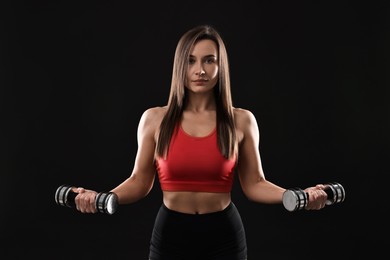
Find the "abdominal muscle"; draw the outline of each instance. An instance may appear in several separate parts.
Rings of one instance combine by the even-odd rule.
[[[216,212],[224,210],[231,202],[231,193],[220,193],[198,192],[191,192],[163,191],[163,203],[167,208],[178,212],[190,214],[202,214]]]

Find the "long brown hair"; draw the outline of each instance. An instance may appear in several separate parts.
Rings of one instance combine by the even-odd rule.
[[[167,108],[167,112],[162,120],[159,133],[156,150],[156,155],[160,157],[165,157],[169,149],[170,141],[178,123],[180,122],[186,100],[186,94],[185,81],[190,51],[196,42],[205,39],[209,39],[215,42],[218,48],[219,78],[217,84],[214,88],[214,94],[216,102],[217,112],[217,126],[218,146],[223,156],[229,158],[236,153],[237,145],[231,92],[229,68],[228,58],[226,48],[224,42],[219,33],[216,29],[209,25],[201,25],[193,28],[186,32],[180,39],[177,45],[174,58],[173,68],[170,92]]]

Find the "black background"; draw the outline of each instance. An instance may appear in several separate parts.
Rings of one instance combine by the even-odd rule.
[[[134,204],[120,207],[114,215],[84,214],[55,204],[54,193],[61,184],[69,184],[104,191],[110,190],[130,175],[136,151],[136,130],[140,116],[146,108],[165,105],[168,98],[174,51],[180,36],[193,25],[208,23],[213,25],[222,33],[229,53],[234,106],[250,109],[258,120],[261,138],[260,147],[264,171],[268,179],[284,187],[305,187],[320,183],[338,181],[346,190],[346,201],[317,211],[288,212],[280,205],[262,205],[247,201],[236,181],[232,195],[246,227],[249,260],[287,257],[291,259],[361,259],[368,255],[374,258],[385,253],[388,242],[384,236],[387,232],[387,180],[389,155],[389,3],[376,1],[266,1],[171,1],[150,2],[116,1],[15,1],[1,6],[0,42],[1,162],[0,167],[1,195],[0,254],[1,259],[71,259],[78,257],[85,259],[147,259],[149,241],[154,219],[161,202],[158,180],[148,197]]]

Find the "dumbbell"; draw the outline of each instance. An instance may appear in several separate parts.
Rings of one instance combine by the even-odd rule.
[[[288,189],[284,192],[283,197],[283,206],[289,211],[296,211],[305,208],[308,202],[309,197],[308,193],[303,190],[299,188],[294,188],[292,189]],[[333,182],[325,184],[326,188],[324,190],[327,195],[326,205],[331,205],[337,203],[343,202],[345,198],[345,191],[342,185],[336,182]]]
[[[105,213],[110,215],[114,213],[118,206],[118,199],[116,194],[112,192],[102,192],[97,194],[95,200],[95,205],[98,213]],[[55,195],[55,200],[58,205],[73,208],[75,207],[75,197],[79,194],[71,190],[75,186],[66,185],[62,185],[57,188]]]

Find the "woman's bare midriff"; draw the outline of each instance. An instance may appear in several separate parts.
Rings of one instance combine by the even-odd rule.
[[[190,214],[202,214],[216,212],[224,210],[231,202],[231,193],[221,193],[199,192],[183,192],[163,191],[163,202],[167,208],[179,212]]]

